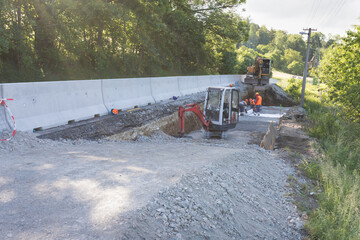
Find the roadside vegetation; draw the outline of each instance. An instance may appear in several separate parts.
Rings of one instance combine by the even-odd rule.
[[[248,22],[235,12],[237,7],[246,0],[197,0],[193,1],[183,0],[166,1],[162,0],[126,0],[122,1],[74,0],[70,1],[38,0],[0,0],[0,82],[82,79],[154,76],[235,73],[236,57],[236,43],[248,40]]]
[[[321,155],[316,163],[308,164],[305,172],[310,178],[318,180],[323,189],[318,198],[319,207],[310,215],[306,227],[312,239],[360,239],[360,148],[360,65],[358,60],[360,56],[360,26],[353,31],[349,31],[346,37],[326,51],[325,55],[318,68],[313,70],[313,75],[323,83],[317,85],[307,84],[305,103],[304,107],[307,109],[308,117],[311,123],[308,132],[319,141]],[[298,100],[300,99],[302,79],[291,79],[287,81],[280,81],[288,92]]]

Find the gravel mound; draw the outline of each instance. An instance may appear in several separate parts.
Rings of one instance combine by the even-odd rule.
[[[124,233],[122,239],[264,239],[301,239],[301,231],[303,225],[296,211],[296,207],[291,204],[292,199],[285,196],[290,190],[285,187],[287,180],[286,176],[292,173],[290,166],[286,165],[284,161],[268,154],[265,150],[259,148],[246,153],[236,154],[229,158],[220,161],[195,174],[184,175],[179,183],[171,188],[166,188],[159,192],[147,206],[132,214],[121,227]]]
[[[17,131],[14,137],[8,141],[0,142],[0,153],[18,152],[25,153],[30,150],[34,150],[41,151],[42,149],[46,149],[50,147],[59,146],[63,146],[69,144],[75,145],[86,144],[91,144],[91,141],[83,139],[72,140],[68,139],[60,139],[56,141],[48,139],[42,139],[38,138],[36,133]],[[98,140],[98,142],[107,142],[103,138],[102,140]]]

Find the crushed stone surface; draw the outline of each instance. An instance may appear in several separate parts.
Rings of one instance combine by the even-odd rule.
[[[14,151],[2,152],[1,164],[0,193],[0,238],[5,239],[182,239],[300,239],[303,226],[295,207],[288,196],[287,179],[290,174],[294,174],[293,169],[275,152],[266,151],[255,145],[246,144],[249,137],[246,132],[236,132],[243,135],[244,142],[223,141],[216,139],[176,139],[158,131],[152,138],[143,136],[136,141],[70,142],[60,143],[53,141],[35,143]]]
[[[18,132],[13,141],[0,143],[0,226],[0,239],[301,239],[303,235],[303,223],[289,193],[288,176],[295,174],[293,169],[280,150],[267,151],[251,143],[253,131],[243,129],[248,122],[260,120],[267,122],[273,119],[270,114],[267,121],[265,113],[263,118],[245,119],[242,125],[228,132],[226,139],[204,139],[201,130],[193,132],[186,138],[174,138],[157,129],[151,136],[141,135],[134,141],[99,139],[97,141],[60,139],[56,141],[36,138],[37,134]],[[263,127],[257,130],[263,132]]]
[[[296,207],[291,204],[291,198],[285,197],[288,190],[286,187],[287,175],[292,174],[293,170],[282,160],[259,148],[255,148],[236,153],[198,172],[184,175],[179,183],[172,187],[163,189],[144,207],[131,216],[120,228],[124,231],[122,239],[301,239],[300,231],[303,226],[301,221],[296,212]]]

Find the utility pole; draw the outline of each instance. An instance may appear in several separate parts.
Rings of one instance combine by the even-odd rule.
[[[300,34],[307,34],[308,36],[307,47],[305,63],[303,79],[302,89],[301,98],[300,107],[303,107],[304,101],[305,90],[308,67],[309,51],[310,44],[311,32],[313,31],[317,31],[317,29],[307,28],[309,29],[302,29],[305,31],[309,31],[307,32],[300,32]]]

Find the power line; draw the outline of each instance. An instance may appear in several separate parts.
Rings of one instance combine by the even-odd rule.
[[[319,2],[315,1],[315,4],[316,2],[319,4],[316,4],[313,12],[312,13],[310,17],[310,21],[306,24],[308,25],[313,22],[314,18],[316,17],[319,10],[322,5],[322,0],[319,0]]]
[[[314,0],[312,3],[312,5],[308,15],[307,16],[305,23],[305,25],[308,25],[310,19],[310,15],[311,17],[314,11],[315,5],[315,4],[317,1],[318,0]]]
[[[325,15],[324,13],[323,17],[319,20],[319,25],[326,24],[330,19],[334,17],[338,14],[345,3],[346,0],[340,0],[337,5],[336,4],[334,8],[330,8]]]

